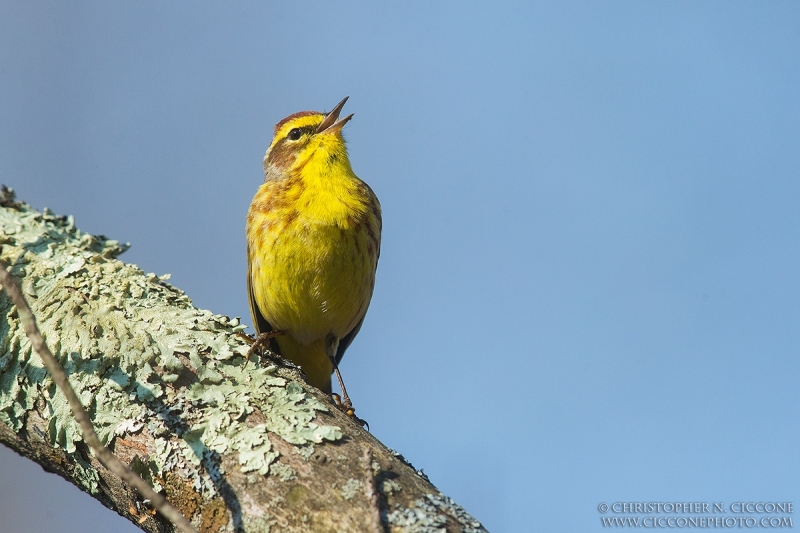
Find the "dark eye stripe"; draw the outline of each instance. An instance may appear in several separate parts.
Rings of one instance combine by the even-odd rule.
[[[294,128],[287,133],[286,139],[293,141],[299,140],[303,135],[312,134],[316,131],[317,126],[312,125],[299,128]]]

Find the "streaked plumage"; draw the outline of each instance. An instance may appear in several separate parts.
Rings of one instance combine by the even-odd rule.
[[[290,116],[276,124],[274,137],[264,159],[265,182],[261,185],[252,201],[247,218],[248,268],[248,289],[252,319],[258,334],[280,329],[286,333],[272,340],[280,354],[302,367],[311,384],[327,392],[331,391],[330,378],[333,368],[332,357],[338,362],[361,326],[372,295],[380,247],[381,217],[380,203],[370,187],[356,176],[351,167],[340,129],[353,115],[336,122],[346,98],[331,113],[301,112]]]

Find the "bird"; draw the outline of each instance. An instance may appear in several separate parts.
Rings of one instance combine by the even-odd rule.
[[[331,374],[336,373],[343,398],[333,395],[339,406],[353,417],[355,412],[338,368],[339,362],[361,327],[372,297],[380,251],[382,223],[381,206],[373,190],[353,172],[341,130],[354,116],[339,117],[347,96],[329,112],[303,111],[290,115],[277,123],[263,162],[265,179],[258,189],[249,207],[246,225],[247,255],[247,286],[251,315],[257,335],[257,342],[266,343],[270,350],[301,367],[309,383],[327,394],[332,394]]]

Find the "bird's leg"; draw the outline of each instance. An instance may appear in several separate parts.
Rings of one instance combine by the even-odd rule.
[[[344,386],[344,382],[338,369],[334,361],[334,371],[337,377],[342,393],[343,397],[340,397],[337,393],[332,393],[331,395],[337,408],[338,408],[351,418],[369,431],[369,424],[364,420],[355,415],[355,410]]]
[[[286,333],[281,330],[275,330],[265,333],[260,333],[257,337],[253,338],[249,336],[245,336],[246,340],[252,344],[245,357],[245,368],[248,363],[252,355],[258,351],[262,353],[264,348],[268,350],[271,339]],[[241,336],[245,334],[238,333],[236,334]]]
[[[368,423],[355,415],[355,409],[346,390],[343,379],[339,370],[335,355],[338,347],[338,339],[329,337],[326,351],[331,362],[342,393],[341,399],[338,394],[333,393],[332,396],[337,407],[346,414],[363,426],[369,427]]]
[[[334,372],[337,378],[342,394],[341,399],[338,394],[333,394],[339,408],[350,416],[354,416],[355,410],[346,389],[337,364],[333,358],[330,358],[334,366]]]

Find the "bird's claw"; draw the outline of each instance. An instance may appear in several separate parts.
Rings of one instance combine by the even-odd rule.
[[[365,427],[369,432],[369,424],[364,420],[355,415],[355,410],[348,396],[343,401],[339,394],[333,393],[331,395],[337,408],[363,427]]]
[[[263,356],[264,349],[269,350],[269,346],[271,339],[286,333],[281,330],[275,330],[267,333],[262,333],[255,337],[245,334],[241,332],[237,332],[237,336],[238,336],[251,344],[250,348],[245,357],[245,367],[246,367],[252,355],[259,351]]]

